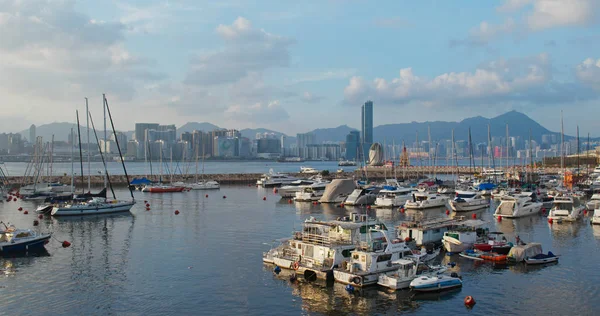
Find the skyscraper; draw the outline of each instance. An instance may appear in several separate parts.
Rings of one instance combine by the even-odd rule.
[[[349,160],[355,160],[358,158],[359,154],[358,154],[360,139],[360,133],[357,131],[351,131],[346,137],[346,144],[345,142],[346,150],[346,159]]]
[[[369,100],[361,107],[361,141],[363,149],[363,158],[368,157],[368,153],[371,145],[373,142],[373,102]]]
[[[29,142],[33,144],[36,140],[36,126],[32,124],[30,127],[29,132]]]

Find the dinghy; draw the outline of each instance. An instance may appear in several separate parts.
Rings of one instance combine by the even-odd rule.
[[[440,291],[455,288],[462,287],[462,281],[455,272],[450,276],[445,275],[429,276],[424,276],[414,279],[410,284],[410,288],[415,291],[422,292],[427,292]]]
[[[554,255],[553,253],[549,251],[548,254],[539,254],[532,257],[528,257],[524,259],[527,264],[533,264],[531,265],[538,264],[543,264],[547,263],[556,262],[558,261],[558,256]]]

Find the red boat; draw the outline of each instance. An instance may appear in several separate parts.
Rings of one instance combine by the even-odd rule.
[[[513,245],[510,243],[506,242],[506,239],[501,232],[490,232],[488,238],[489,238],[487,243],[480,243],[474,244],[474,248],[483,252],[493,252],[504,255],[508,254]]]
[[[157,193],[181,192],[185,190],[185,187],[174,186],[168,185],[152,185],[148,186],[145,186],[142,190],[142,192]]]

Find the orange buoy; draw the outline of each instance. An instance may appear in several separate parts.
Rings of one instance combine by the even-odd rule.
[[[65,241],[62,242],[62,246],[63,248],[67,248],[71,246],[71,243],[65,240]]]
[[[371,209],[371,206],[369,205],[368,204],[366,208],[368,209]]]
[[[551,218],[549,218],[548,221],[549,224],[553,224],[553,219]]]
[[[472,216],[473,219],[476,219],[477,218],[477,214],[473,213]]]
[[[39,219],[43,219],[44,216],[41,214],[39,215],[38,216]]]
[[[28,214],[28,211],[26,210],[22,213],[26,215]]]
[[[16,202],[17,200],[16,196],[13,200],[14,201]]]
[[[224,194],[223,199],[226,199],[226,196]]]
[[[345,207],[345,205],[346,204],[342,203],[341,202],[340,207],[344,208],[342,207]]]
[[[19,206],[18,211],[22,211],[23,209],[24,208],[20,207]]]
[[[208,198],[209,195],[207,194],[206,193],[205,198]]]
[[[146,207],[146,211],[150,211],[150,207]]]
[[[264,196],[263,199],[264,202],[266,200],[266,196]]]
[[[584,216],[587,216],[587,210],[588,209],[584,210],[584,213],[583,211]]]
[[[291,199],[289,199],[288,202],[288,204],[292,204],[293,200]]]
[[[146,203],[146,207],[150,207],[150,204],[148,203]]]
[[[411,241],[411,237],[406,237],[405,240],[405,242],[410,242]]]
[[[273,191],[273,193],[276,193],[274,194],[278,193],[278,189],[276,188],[274,188]]]
[[[177,215],[180,213],[179,210],[175,210],[174,214]]]
[[[468,307],[473,307],[476,303],[473,297],[471,296],[466,296],[464,300],[464,304]]]
[[[447,215],[451,214],[450,213],[449,209],[446,209],[445,214]]]
[[[405,213],[405,209],[402,207],[401,206],[400,211],[401,213]]]

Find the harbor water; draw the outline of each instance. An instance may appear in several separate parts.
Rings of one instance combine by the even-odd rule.
[[[548,224],[543,215],[498,222],[492,218],[493,208],[477,212],[477,217],[489,221],[490,230],[504,232],[510,241],[518,234],[525,242],[541,242],[544,250],[560,255],[559,263],[544,266],[504,265],[473,261],[457,256],[440,255],[436,260],[440,264],[457,263],[451,270],[462,276],[464,287],[458,291],[422,296],[407,290],[392,292],[375,287],[348,293],[340,283],[330,287],[320,281],[291,283],[285,272],[275,276],[273,266],[262,264],[262,254],[270,248],[275,240],[287,237],[307,218],[332,219],[354,212],[366,212],[364,208],[341,208],[334,205],[313,205],[309,203],[290,203],[268,189],[243,186],[224,186],[218,191],[197,191],[169,194],[134,193],[138,202],[129,214],[64,218],[43,217],[35,230],[53,233],[53,237],[43,253],[0,257],[2,271],[0,304],[5,312],[26,315],[70,314],[77,315],[216,315],[386,314],[453,315],[468,313],[479,315],[491,314],[544,315],[594,315],[600,307],[600,270],[596,268],[600,260],[600,227],[589,225],[589,214],[579,223]],[[16,202],[0,202],[0,219],[21,228],[33,228],[35,203],[20,200]],[[446,217],[445,208],[424,211],[368,210],[368,214],[389,224],[407,217]],[[466,309],[463,300],[469,294],[478,302],[471,311]],[[129,192],[120,188],[116,195],[125,199]],[[73,244],[68,249],[60,245],[65,239]],[[18,206],[30,211],[28,215],[18,211]],[[144,199],[150,204],[151,210],[145,210]]]

